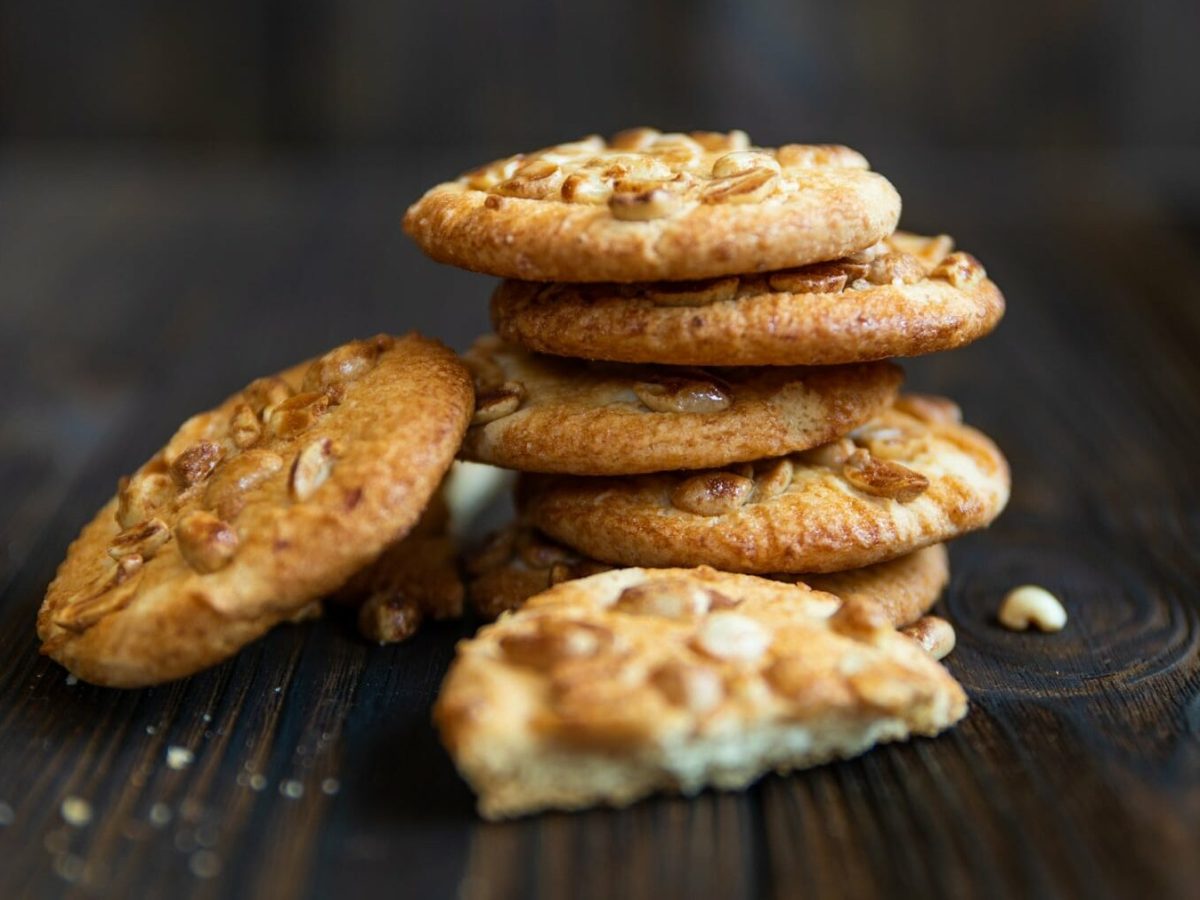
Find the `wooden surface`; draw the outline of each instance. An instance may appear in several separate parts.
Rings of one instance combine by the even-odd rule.
[[[625,811],[543,816],[503,825],[483,824],[430,728],[428,712],[460,627],[434,627],[400,647],[369,647],[340,618],[281,628],[222,667],[177,684],[127,693],[71,683],[60,668],[37,655],[33,624],[40,597],[70,539],[126,473],[152,452],[182,418],[249,380],[350,336],[415,327],[462,347],[485,326],[489,281],[424,262],[399,234],[399,213],[422,187],[473,158],[316,164],[194,163],[123,157],[84,160],[26,149],[0,158],[0,715],[0,895],[150,897],[364,897],[784,897],[905,896],[1190,897],[1200,878],[1200,510],[1195,448],[1200,445],[1200,275],[1195,228],[1167,217],[1133,161],[871,155],[902,189],[909,227],[950,231],[982,259],[1008,296],[1011,312],[996,334],[972,348],[907,364],[912,384],[948,393],[1008,452],[1016,481],[1011,507],[993,530],[956,542],[946,612],[958,628],[958,648],[947,663],[972,695],[971,714],[955,731],[790,777],[768,777],[747,793],[651,800]],[[1059,635],[1009,634],[992,621],[1002,593],[1021,582],[1041,583],[1060,594],[1072,618]],[[87,801],[93,818],[81,827],[63,821],[66,797]],[[190,767],[167,766],[170,746],[192,750]]]

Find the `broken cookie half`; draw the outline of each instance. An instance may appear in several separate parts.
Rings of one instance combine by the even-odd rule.
[[[661,789],[692,794],[707,786],[728,789],[744,787],[767,772],[797,769],[862,753],[877,743],[939,733],[965,716],[967,700],[959,684],[928,654],[892,627],[879,605],[751,576],[701,569],[621,569],[559,584],[461,644],[433,713],[442,737],[463,776],[478,794],[480,814],[493,820],[549,808],[576,809],[600,804],[622,806]]]

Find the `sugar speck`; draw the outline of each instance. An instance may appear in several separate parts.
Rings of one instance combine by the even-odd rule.
[[[286,780],[280,784],[280,793],[291,799],[298,799],[303,796],[304,791],[304,787],[302,783],[296,780]]]
[[[152,824],[157,827],[163,827],[171,821],[172,817],[172,812],[167,804],[160,802],[155,802],[149,810],[149,819]]]
[[[189,868],[194,875],[199,878],[213,878],[220,873],[222,866],[220,857],[212,851],[201,849],[191,854],[189,861]]]
[[[62,817],[68,824],[77,827],[84,827],[92,820],[92,808],[86,800],[71,795],[63,800],[60,809]]]

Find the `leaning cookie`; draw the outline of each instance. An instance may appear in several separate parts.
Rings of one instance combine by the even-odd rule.
[[[903,377],[899,367],[883,362],[841,367],[728,369],[721,371],[582,362],[532,354],[486,335],[463,357],[476,379],[476,412],[461,452],[466,459],[523,471],[585,475],[632,474],[680,469],[708,468],[811,448],[845,434],[891,405]]]
[[[188,419],[162,450],[134,474],[73,543],[45,597],[37,622],[43,651],[85,680],[110,686],[140,686],[182,677],[218,662],[338,586],[413,526],[455,455],[474,405],[470,375],[443,345],[414,334],[400,338],[382,336],[341,346],[315,361],[257,381],[216,408]]]
[[[480,813],[493,820],[548,808],[577,809],[600,804],[623,806],[658,790],[694,793],[705,787],[741,789],[767,772],[793,770],[863,753],[877,743],[939,733],[966,714],[966,698],[961,688],[931,656],[892,628],[877,605],[838,598],[800,586],[699,568],[692,570],[617,570],[558,585],[460,645],[435,707],[435,722],[460,772],[477,793]]]
[[[557,584],[609,570],[612,566],[584,557],[527,525],[514,523],[492,534],[466,561],[469,578],[467,591],[473,609],[485,619],[496,619],[501,613],[521,608],[527,599]],[[901,627],[917,623],[935,604],[949,580],[948,555],[944,546],[939,544],[885,562],[844,572],[825,574],[781,575],[776,578],[793,583],[800,582],[841,599],[878,603],[892,626]]]
[[[727,571],[758,573],[839,571],[884,561],[988,525],[1003,509],[1010,493],[1006,459],[986,436],[959,423],[957,407],[941,398],[902,396],[895,407],[847,437],[801,454],[701,473],[679,472],[616,478],[591,478],[524,475],[517,489],[518,502],[527,520],[549,536],[597,560],[622,565],[665,566],[711,565]]]
[[[773,270],[842,257],[872,244],[893,231],[900,213],[900,198],[888,180],[870,171],[863,156],[845,147],[788,145],[776,149],[752,147],[744,132],[667,134],[644,128],[621,133],[607,142],[597,136],[499,160],[430,190],[407,211],[403,228],[434,260],[493,275],[535,281],[569,282],[674,280]]]
[[[898,233],[864,251],[836,261],[758,275],[736,275],[700,282],[618,285],[543,284],[515,281],[502,282],[492,298],[492,320],[499,335],[531,350],[558,355],[633,363],[650,362],[679,365],[824,365],[927,354],[963,346],[991,332],[1005,310],[1004,297],[972,255],[953,251],[949,237],[928,238]]]

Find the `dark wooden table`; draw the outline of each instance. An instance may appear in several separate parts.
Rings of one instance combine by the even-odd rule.
[[[790,777],[769,777],[745,793],[647,801],[625,811],[542,816],[500,826],[481,823],[429,724],[429,708],[461,627],[434,627],[400,647],[369,647],[341,619],[281,628],[225,665],[180,683],[129,693],[79,684],[35,651],[34,612],[68,542],[125,473],[151,453],[182,418],[249,380],[354,335],[417,328],[461,348],[486,325],[487,280],[432,265],[404,242],[398,216],[421,188],[478,156],[271,164],[60,155],[30,147],[0,156],[0,861],[0,896],[154,897],[561,897],[918,896],[1193,897],[1200,882],[1200,477],[1200,275],[1195,224],[1138,160],[872,154],[905,194],[909,227],[952,232],[983,260],[1009,296],[1010,314],[996,334],[972,348],[907,364],[911,383],[950,394],[1008,453],[1016,479],[1011,506],[995,528],[956,543],[945,613],[957,624],[959,645],[947,664],[972,695],[971,715],[954,731]],[[1043,583],[1064,598],[1071,622],[1057,635],[1007,633],[992,620],[1004,591],[1021,582]],[[169,747],[191,750],[190,766],[171,768]],[[67,808],[68,796],[88,803],[90,822]]]

